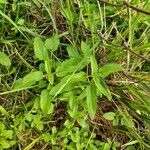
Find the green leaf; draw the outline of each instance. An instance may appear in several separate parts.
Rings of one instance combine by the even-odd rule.
[[[68,90],[74,89],[74,88],[73,84],[76,83],[82,82],[86,82],[87,78],[87,76],[85,72],[78,72],[80,73],[75,73],[72,75],[67,75],[66,77],[62,78],[60,82],[51,88],[50,93],[50,95],[60,94],[65,91],[70,91]]]
[[[20,18],[17,23],[17,24],[21,26],[24,25],[25,21],[24,19]]]
[[[132,119],[133,118],[128,117],[130,116],[125,116],[125,114],[121,120],[121,125],[123,125],[127,127],[132,128],[134,127],[134,123]]]
[[[38,81],[42,80],[43,78],[43,73],[40,71],[35,71],[37,72],[32,72],[26,75],[23,79],[23,88],[25,86],[29,86],[33,85]]]
[[[136,148],[132,145],[130,146],[129,146],[124,150],[136,150]]]
[[[120,121],[120,118],[117,116],[116,116],[113,121],[113,126],[118,126]]]
[[[7,4],[8,3],[7,0],[0,0],[0,4]]]
[[[106,119],[111,121],[115,119],[116,114],[113,112],[108,112],[106,113],[102,116]]]
[[[40,8],[41,6],[41,2],[40,4],[39,0],[32,0],[37,7]]]
[[[67,46],[67,51],[70,58],[79,57],[80,57],[80,55],[77,50],[77,49],[70,45]]]
[[[39,130],[42,131],[43,129],[43,121],[41,121],[41,115],[34,115],[33,120],[31,126],[31,127],[35,127]]]
[[[107,143],[105,143],[102,148],[102,150],[110,150],[110,145]]]
[[[54,125],[52,128],[52,133],[53,135],[57,133],[57,129]]]
[[[52,51],[53,52],[57,50],[60,43],[59,40],[59,36],[57,34],[53,36],[54,37],[49,38],[45,41],[45,45],[47,48],[48,49]]]
[[[64,123],[65,128],[72,128],[73,125],[71,121],[70,120],[66,120]]]
[[[147,44],[140,44],[142,45],[133,49],[136,51],[140,51],[140,50],[144,51],[145,49],[149,49],[150,45],[150,43],[145,43]]]
[[[54,96],[55,95],[61,94],[65,84],[65,82],[62,81],[54,86],[52,87],[49,93],[49,94]],[[62,88],[62,90],[60,90]],[[59,91],[59,93],[58,92]],[[62,87],[63,87],[63,88]],[[57,94],[58,93],[58,94]]]
[[[47,60],[48,58],[48,53],[47,48],[46,48],[44,43],[40,37],[36,37],[34,40],[34,51],[36,58],[38,58],[40,60]]]
[[[0,112],[4,115],[9,116],[9,114],[6,110],[5,108],[0,105]]]
[[[44,132],[43,137],[44,142],[47,142],[45,143],[50,142],[51,138],[51,134],[49,133],[45,133]]]
[[[78,132],[74,132],[76,133],[72,132],[70,133],[71,139],[74,143],[79,143],[80,141],[80,134],[79,136]]]
[[[87,45],[83,40],[81,43],[81,49],[85,57],[89,57],[92,53],[92,50],[89,45]]]
[[[96,113],[97,106],[97,102],[96,87],[93,85],[89,85],[88,87],[87,85],[86,91],[86,95],[87,107],[89,115],[91,119],[94,119],[94,117]]]
[[[11,140],[10,142],[9,140],[11,147],[17,143],[15,140]]]
[[[108,98],[110,101],[112,99],[110,90],[109,89],[103,80],[104,79],[99,78],[95,76],[93,76],[93,78],[94,82],[100,93],[101,94],[102,94]]]
[[[1,133],[4,129],[5,131],[5,125],[4,124],[0,122],[0,131]]]
[[[97,75],[98,71],[98,66],[95,56],[92,55],[90,58],[91,59],[91,63],[92,75]]]
[[[67,20],[68,21],[72,23],[74,19],[74,14],[72,10],[71,11],[69,7],[66,8],[64,8],[61,12],[63,15]]]
[[[0,53],[0,64],[1,64],[9,68],[11,65],[11,61],[7,55],[5,53],[1,52]]]
[[[13,131],[11,130],[3,130],[2,133],[6,139],[7,138],[12,139],[13,137]]]
[[[17,5],[27,7],[31,7],[32,3],[31,5],[31,2],[23,1],[18,3],[17,4]]]
[[[14,88],[12,89],[18,89],[24,87],[23,82],[23,81],[20,77],[19,79],[15,81]]]
[[[76,105],[76,100],[77,98],[78,97],[74,96],[73,92],[69,92],[70,96],[69,94],[69,107],[73,110],[74,109]]]
[[[51,84],[53,84],[54,80],[54,76],[51,71],[52,69],[52,61],[48,60],[46,60],[45,63],[45,71],[47,72],[48,80],[50,83]]]
[[[81,118],[83,119],[79,118],[78,117],[77,121],[79,125],[83,128],[87,128],[88,126],[88,125],[85,119]]]
[[[56,74],[58,77],[62,77],[72,73],[76,71],[78,71],[84,68],[88,63],[89,62],[85,59],[81,57],[77,57],[79,58],[73,58],[66,60],[59,65],[56,70]]]
[[[1,139],[0,144],[2,148],[2,149],[6,149],[10,148],[11,145],[10,144],[6,139]]]
[[[87,78],[87,74],[86,73],[81,71],[82,72],[76,73],[74,73],[73,76],[71,75],[69,75],[65,78],[67,78],[71,77],[71,80],[70,78],[69,83],[83,82],[86,82]]]
[[[99,75],[104,78],[111,74],[122,70],[122,67],[118,64],[108,64],[106,65],[105,65],[99,69]]]
[[[52,100],[49,94],[49,91],[48,90],[44,90],[41,92],[40,101],[40,105],[41,109],[44,114],[50,114],[51,113],[51,109],[52,107],[51,104],[52,106],[51,101]]]
[[[29,122],[31,122],[33,119],[34,115],[30,113],[26,113],[28,114],[25,114],[25,119]]]
[[[33,110],[35,111],[39,109],[40,107],[40,97],[38,96],[34,99]]]

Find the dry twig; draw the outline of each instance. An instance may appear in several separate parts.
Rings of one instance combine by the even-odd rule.
[[[105,0],[98,0],[98,1],[106,4],[112,6],[116,7],[120,7],[127,6],[127,7],[137,11],[137,12],[142,13],[148,15],[150,15],[150,11],[145,10],[135,6],[129,3],[125,0],[124,0],[122,4],[116,4],[109,2]]]

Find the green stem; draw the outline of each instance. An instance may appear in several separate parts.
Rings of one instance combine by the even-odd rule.
[[[6,95],[11,93],[15,93],[16,92],[25,90],[30,89],[37,87],[37,85],[35,86],[25,87],[17,89],[15,89],[8,91],[0,93],[0,97],[2,95]]]

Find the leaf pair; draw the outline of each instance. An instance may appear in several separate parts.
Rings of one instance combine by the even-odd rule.
[[[53,51],[57,50],[58,47],[60,42],[59,43],[59,39],[58,35],[54,35],[53,37],[48,38],[45,42],[45,44],[40,37],[36,37],[34,40],[34,51],[36,58],[38,58],[40,60],[47,60],[49,57],[48,50],[52,51],[50,52],[55,52]]]
[[[87,99],[86,97],[88,111],[90,118],[93,119],[96,113],[97,101],[97,88],[98,90],[100,94],[100,95],[104,95],[105,96],[110,100],[112,99],[110,90],[109,89],[105,83],[103,78],[108,76],[110,74],[121,70],[122,68],[121,69],[120,65],[116,64],[110,64],[106,65],[99,69],[98,66],[97,61],[94,55],[92,55],[90,56],[91,64],[91,68],[93,80],[92,84],[87,86],[86,91],[86,95]],[[94,86],[93,84],[94,81]]]
[[[57,51],[57,49],[59,45],[59,39],[58,35],[54,35],[53,37],[48,38],[45,42],[45,44],[40,37],[36,37],[34,40],[34,51],[36,58],[38,58],[40,60],[44,60],[45,66],[45,70],[47,73],[48,80],[50,83],[52,85],[54,81],[54,77],[51,70],[52,70],[52,60],[50,56],[49,55],[49,51],[47,50],[50,50],[50,52],[54,52],[56,49]]]
[[[111,91],[110,93],[109,89],[101,77],[98,76],[98,66],[95,56],[92,55],[91,58],[91,64],[92,74],[93,80],[96,86],[100,93],[100,94],[106,96],[110,101],[111,99]]]
[[[40,37],[36,37],[34,40],[34,51],[36,58],[38,58],[40,60],[47,60],[49,57],[47,49],[44,43]]]

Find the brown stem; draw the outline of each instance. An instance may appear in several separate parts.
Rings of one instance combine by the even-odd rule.
[[[150,11],[145,10],[135,6],[131,4],[124,0],[124,4],[128,7],[133,9],[137,11],[138,12],[148,15],[150,15]]]
[[[135,55],[141,58],[142,59],[147,61],[150,62],[150,59],[146,58],[143,56],[135,52],[124,44],[124,49],[129,51]]]
[[[103,0],[98,0],[98,1],[106,4],[111,6],[118,7],[122,7],[124,5],[122,4],[116,4]]]
[[[130,8],[132,8],[132,9],[137,11],[138,12],[148,15],[150,15],[150,11],[145,10],[135,6],[129,3],[125,0],[123,2],[123,4],[116,4],[103,0],[98,0],[98,1],[106,4],[114,7],[123,7],[125,5]]]
[[[143,56],[135,52],[125,44],[124,45],[123,47],[112,43],[112,42],[106,39],[98,32],[93,32],[93,34],[95,34],[99,36],[102,40],[106,42],[106,43],[119,48],[130,51],[131,53],[138,57],[139,57],[144,60],[150,62],[150,59],[146,58]],[[91,31],[83,26],[81,26],[81,27],[90,32],[91,32]]]
[[[125,44],[124,45],[123,49],[130,51],[130,52],[138,57],[139,57],[144,60],[150,62],[150,59],[146,58],[143,56],[135,52],[131,49]],[[106,43],[116,47],[123,48],[121,46],[114,44],[110,41],[106,39],[101,35],[98,33],[96,33],[100,38],[106,42]]]

